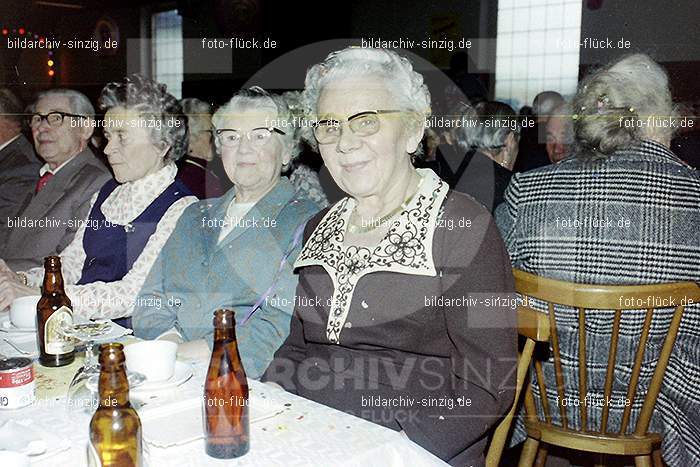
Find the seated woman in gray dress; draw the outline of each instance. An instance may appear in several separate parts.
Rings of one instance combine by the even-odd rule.
[[[277,96],[273,96],[258,87],[238,93],[213,115],[216,148],[220,151],[226,173],[235,186],[222,197],[197,202],[184,212],[173,233],[158,257],[138,297],[133,317],[135,335],[146,339],[165,338],[187,342],[180,347],[183,354],[208,356],[213,334],[212,318],[214,310],[224,307],[234,309],[239,324],[252,312],[248,320],[237,328],[238,343],[245,369],[249,377],[259,377],[288,333],[297,279],[292,270],[292,265],[300,249],[301,225],[320,209],[316,204],[298,196],[292,184],[280,174],[293,158],[296,138],[287,105]]]
[[[470,197],[453,191],[429,169],[417,170],[411,165],[411,155],[418,151],[430,105],[429,91],[408,60],[389,50],[350,48],[332,54],[307,72],[304,96],[311,115],[318,120],[313,130],[320,153],[335,182],[349,195],[313,218],[306,227],[304,247],[295,264],[300,270],[297,303],[289,334],[263,378],[295,393],[399,431],[439,457],[455,465],[481,464],[489,430],[513,403],[516,349],[513,301],[506,305],[513,291],[513,280],[507,253],[490,213]],[[401,397],[408,403],[393,404]]]

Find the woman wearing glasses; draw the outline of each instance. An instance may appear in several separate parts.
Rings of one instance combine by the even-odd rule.
[[[177,169],[174,162],[183,154],[186,146],[185,121],[178,101],[166,91],[166,86],[134,74],[120,82],[106,84],[99,99],[100,107],[106,111],[102,127],[108,143],[104,150],[115,177],[105,183],[93,197],[87,218],[67,220],[78,226],[74,240],[60,253],[66,294],[71,298],[74,315],[90,319],[103,318],[116,319],[129,317],[134,306],[134,300],[155,259],[186,207],[197,200],[183,184],[175,179]],[[31,125],[41,125],[44,118],[50,125],[59,126],[64,117],[72,116],[71,125],[90,124],[91,119],[60,112],[52,112],[47,115],[34,114]],[[37,295],[44,275],[44,267],[36,267],[18,274],[33,291],[25,293]],[[120,324],[130,325],[127,319]]]
[[[517,351],[513,309],[505,304],[514,288],[508,256],[490,214],[471,198],[453,191],[430,170],[415,170],[410,159],[419,149],[430,104],[429,91],[408,60],[383,49],[350,48],[334,53],[308,71],[304,96],[310,112],[318,120],[313,132],[321,154],[334,180],[349,196],[315,216],[306,226],[304,247],[295,264],[300,272],[297,302],[288,337],[262,379],[282,385],[287,390],[402,432],[414,441],[452,465],[481,465],[488,432],[513,401],[514,362]]]
[[[213,333],[212,318],[215,308],[234,308],[239,325],[236,331],[240,351],[247,376],[259,378],[288,333],[297,282],[292,270],[292,265],[300,249],[301,225],[320,209],[316,204],[298,196],[293,186],[280,174],[295,154],[298,141],[289,109],[280,97],[271,95],[258,87],[239,92],[212,116],[216,147],[221,153],[225,171],[235,186],[222,197],[199,202],[186,210],[173,234],[162,250],[138,297],[133,319],[135,334],[146,339],[163,338],[184,342],[179,352],[192,356],[204,355],[208,358]]]

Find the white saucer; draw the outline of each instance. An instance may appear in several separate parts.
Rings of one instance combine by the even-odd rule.
[[[17,327],[11,323],[9,315],[4,316],[0,317],[0,328],[6,331],[10,332],[23,333],[27,333],[31,332],[32,333],[36,332],[36,328],[32,327],[33,328],[21,328]]]
[[[193,375],[193,369],[190,363],[176,361],[173,376],[165,381],[146,381],[130,390],[133,394],[141,395],[157,391],[175,388],[189,380]]]
[[[129,388],[130,394],[141,395],[145,395],[154,392],[174,388],[189,380],[193,375],[193,370],[190,364],[176,360],[173,376],[165,381],[158,381],[156,382],[147,380],[137,386]],[[97,392],[99,375],[89,377],[85,385],[93,392]]]

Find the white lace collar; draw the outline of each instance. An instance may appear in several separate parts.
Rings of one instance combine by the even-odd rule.
[[[107,221],[121,225],[126,225],[135,219],[173,182],[177,174],[177,167],[174,163],[170,163],[154,173],[134,181],[124,183],[117,186],[102,204],[101,210]]]
[[[396,219],[386,235],[375,249],[344,245],[345,234],[355,202],[352,198],[344,198],[331,207],[308,239],[295,263],[295,267],[318,265],[323,267],[333,280],[334,290],[326,332],[329,342],[337,344],[349,311],[356,283],[363,276],[371,272],[384,271],[416,275],[435,276],[436,272],[432,252],[433,236],[441,207],[449,189],[448,185],[429,169],[417,169],[424,180],[417,193]]]

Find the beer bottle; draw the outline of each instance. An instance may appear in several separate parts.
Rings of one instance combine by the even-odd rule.
[[[138,414],[131,406],[129,400],[129,388],[125,368],[125,357],[123,351],[123,345],[118,343],[109,343],[100,346],[100,352],[99,361],[101,368],[98,385],[99,397],[99,405],[90,422],[90,427],[88,449],[88,462],[90,466],[103,466],[126,467],[143,465],[142,436],[142,427]]]
[[[61,269],[60,257],[56,256],[45,257],[44,264],[45,272],[42,290],[42,295],[37,305],[37,338],[40,354],[39,361],[43,366],[56,367],[67,365],[74,361],[74,343],[71,337],[64,335],[60,328],[67,328],[73,326],[73,315],[71,301],[65,293]]]
[[[204,429],[206,440],[206,453],[213,458],[228,459],[242,456],[249,451],[249,412],[248,401],[249,393],[247,380],[238,349],[236,340],[234,314],[232,310],[219,309],[215,311],[213,320],[214,328],[214,343],[210,362],[205,382],[203,408]]]

